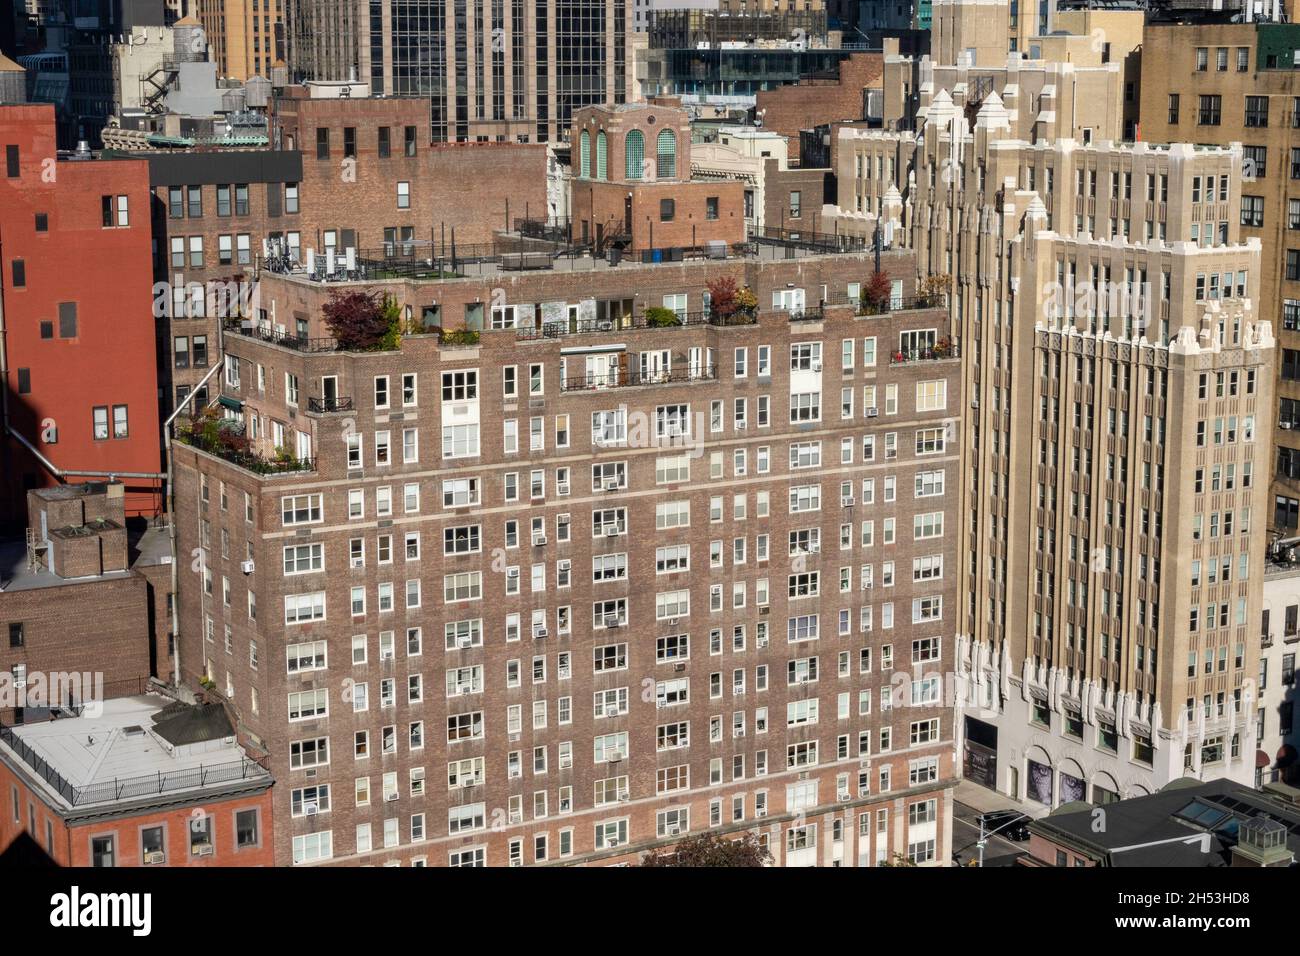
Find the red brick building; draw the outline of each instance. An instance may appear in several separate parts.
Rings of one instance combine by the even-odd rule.
[[[188,682],[209,677],[267,756],[277,781],[276,863],[443,865],[602,864],[632,861],[688,832],[757,833],[782,865],[873,866],[901,852],[926,865],[946,862],[951,852],[952,710],[936,675],[951,655],[955,515],[945,511],[944,483],[959,481],[946,423],[960,411],[956,361],[944,343],[913,363],[892,356],[943,327],[943,310],[904,308],[859,315],[859,291],[873,267],[871,255],[771,256],[521,274],[377,283],[407,308],[438,308],[443,328],[482,330],[458,340],[406,335],[398,350],[352,353],[329,347],[319,307],[337,283],[264,275],[262,293],[267,312],[306,323],[302,339],[259,326],[228,332],[221,398],[245,434],[301,434],[310,459],[274,469],[182,442],[176,446],[179,554],[201,553],[203,573],[180,578],[181,666]],[[756,292],[758,312],[726,318],[705,312],[706,284],[726,275]],[[910,258],[887,252],[886,267],[904,278],[915,273]],[[647,324],[650,305],[678,313],[678,325]],[[263,456],[284,437],[254,443]]]
[[[409,243],[450,242],[453,234],[458,244],[484,243],[527,212],[544,215],[546,208],[546,145],[501,142],[429,144],[429,99],[409,97],[371,97],[341,98],[314,96],[312,85],[290,88],[272,103],[272,141],[278,148],[302,152],[301,246],[321,253],[332,247],[341,255],[349,246],[372,253],[382,248],[399,249]]]
[[[694,181],[691,172],[691,129],[688,114],[680,108],[645,103],[614,107],[589,107],[575,114],[570,150],[574,160],[571,200],[575,239],[593,243],[599,256],[609,246],[636,253],[739,243],[746,239],[743,183],[716,180]]]
[[[170,544],[166,529],[127,527],[122,483],[86,483],[35,490],[29,493],[29,536],[0,541],[0,722],[20,721],[24,708],[76,704],[91,698],[124,696],[143,692],[152,676],[170,680],[173,668],[170,644]],[[93,608],[95,613],[77,613],[78,608]]]
[[[235,740],[233,729],[220,704],[190,706],[151,695],[111,700],[75,716],[55,714],[33,723],[0,727],[0,858],[17,863],[52,862],[61,866],[86,867],[154,866],[183,867],[267,866],[273,864],[272,778]]]
[[[757,92],[754,112],[760,116],[764,127],[787,136],[790,146],[789,160],[792,165],[800,165],[800,131],[833,122],[860,119],[865,116],[865,90],[869,87],[879,87],[883,85],[884,59],[881,53],[855,53],[840,63],[838,77],[803,78],[797,83]]]
[[[125,478],[127,515],[155,515],[162,509],[159,479],[161,464],[153,307],[149,172],[145,161],[70,157],[56,151],[55,116],[51,105],[0,106],[0,141],[6,162],[0,188],[0,257],[7,431],[0,456],[3,485],[0,520],[21,529],[28,489],[57,483],[49,468],[63,470],[69,482],[116,475]]]

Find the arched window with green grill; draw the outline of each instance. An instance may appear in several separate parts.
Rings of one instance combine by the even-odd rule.
[[[625,177],[630,180],[642,180],[644,156],[644,137],[640,130],[633,129],[628,134],[625,140]]]
[[[676,139],[672,131],[665,129],[660,131],[657,138],[657,178],[664,179],[676,179]]]
[[[588,131],[583,130],[580,135],[580,178],[590,178],[590,137]]]
[[[607,180],[607,139],[606,134],[603,130],[598,132],[596,142],[596,179],[601,180]]]

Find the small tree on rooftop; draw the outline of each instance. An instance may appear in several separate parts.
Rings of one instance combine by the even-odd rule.
[[[886,271],[874,271],[861,293],[861,308],[863,312],[870,314],[884,312],[888,307],[892,290],[891,281]]]
[[[331,290],[328,301],[322,306],[325,324],[342,349],[350,351],[367,351],[379,348],[390,330],[391,318],[386,309],[386,303],[377,294],[355,290]]]
[[[738,287],[735,279],[730,276],[721,276],[706,283],[710,298],[710,308],[713,315],[724,318],[732,315],[738,310]]]
[[[671,848],[663,850],[653,850],[643,857],[641,865],[645,867],[760,867],[773,861],[771,855],[760,844],[754,834],[748,832],[740,839],[729,839],[714,833],[704,833],[684,838]]]

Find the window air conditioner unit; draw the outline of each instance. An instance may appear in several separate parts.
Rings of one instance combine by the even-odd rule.
[[[461,636],[457,638],[457,646],[461,648],[469,648],[472,644],[472,637],[468,636]]]
[[[604,537],[616,537],[621,533],[617,525],[605,526],[604,533]]]
[[[812,371],[817,372],[822,372],[822,366],[820,362],[812,362],[810,367]]]
[[[385,802],[392,802],[398,800],[398,793],[394,792],[395,793],[385,794]]]
[[[155,865],[165,863],[165,853],[161,851],[155,851],[145,854],[145,863],[148,865]]]
[[[618,478],[606,478],[604,481],[604,490],[609,491],[618,490],[620,482]]]
[[[463,789],[468,789],[476,785],[476,781],[474,777],[465,777],[459,780],[459,786]]]
[[[570,494],[570,486],[568,482],[561,482],[557,484],[557,493],[562,496]]]
[[[848,496],[842,499],[842,506],[850,507],[855,505],[855,496]]]
[[[877,407],[868,407],[866,410],[866,417],[871,418],[878,417],[878,411]]]
[[[315,802],[309,802],[304,805],[304,813],[309,816],[318,814],[318,804]]]
[[[622,761],[624,758],[624,753],[620,750],[616,750],[611,752],[608,758],[608,762],[613,763]]]
[[[305,778],[312,779],[316,778],[318,772],[315,768],[306,770],[305,774]]]
[[[735,428],[738,430],[747,430],[747,421],[737,421],[735,424]]]
[[[255,564],[253,560],[245,560],[241,562],[240,567],[241,571],[246,575],[253,573]]]
[[[214,847],[209,843],[195,844],[191,849],[192,855],[201,856],[210,856],[214,854]]]
[[[671,837],[675,837],[681,834],[680,827],[676,826],[671,826],[666,828],[666,835]]]
[[[538,627],[534,629],[534,639],[543,639],[547,638],[549,633],[547,627]]]
[[[606,615],[604,619],[604,624],[606,628],[617,628],[621,624],[619,617],[616,615]]]
[[[676,672],[683,672],[687,669],[687,665],[684,663],[679,663],[675,665],[674,670]]]
[[[615,848],[620,845],[618,839],[611,839],[606,841],[607,848]]]
[[[547,537],[544,535],[538,535],[533,538],[533,547],[545,546],[547,543]]]
[[[677,626],[679,619],[675,617],[668,620],[668,624],[671,626]]]
[[[473,687],[472,683],[459,683],[457,686],[457,693],[460,695],[467,695],[473,693]]]

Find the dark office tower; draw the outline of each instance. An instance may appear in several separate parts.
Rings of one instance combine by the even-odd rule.
[[[628,101],[633,72],[628,46],[632,25],[626,0],[368,0],[364,6],[333,0],[293,0],[289,3],[288,52],[290,72],[298,80],[348,80],[368,83],[374,95],[421,95],[431,99],[430,135],[433,141],[552,141],[562,138],[576,110],[589,105],[617,105]]]

